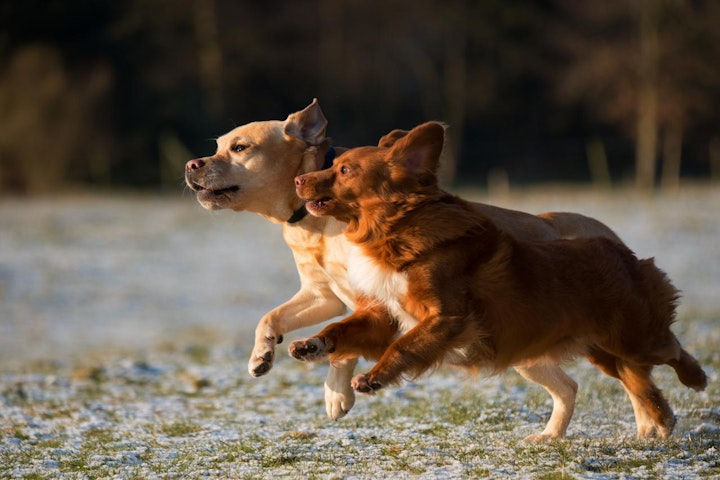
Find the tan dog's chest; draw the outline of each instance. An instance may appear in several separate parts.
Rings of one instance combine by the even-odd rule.
[[[350,307],[354,306],[354,293],[348,281],[346,261],[350,245],[343,234],[346,225],[331,218],[323,218],[307,217],[306,223],[310,223],[306,227],[285,225],[283,229],[284,237],[293,254],[302,282],[308,284],[327,285],[338,298],[346,305]]]

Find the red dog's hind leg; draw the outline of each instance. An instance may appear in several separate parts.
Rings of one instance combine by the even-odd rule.
[[[621,360],[617,360],[617,369],[621,380],[628,392],[634,394],[652,419],[657,427],[656,432],[663,438],[671,434],[676,422],[676,419],[673,412],[661,391],[654,383],[650,376],[653,366],[637,365]],[[645,433],[638,431],[639,437],[650,436],[655,432],[645,432]]]
[[[622,379],[618,370],[618,363],[620,360],[615,356],[605,351],[598,349],[592,349],[586,356],[587,359],[606,375],[619,380],[625,389],[628,396],[632,404],[636,423],[638,438],[648,438],[658,436],[662,436],[661,429],[661,425],[657,424],[646,408],[641,398],[632,390],[626,384]]]

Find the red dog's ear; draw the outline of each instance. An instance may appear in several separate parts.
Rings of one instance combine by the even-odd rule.
[[[444,126],[437,122],[429,122],[414,128],[405,136],[396,141],[389,152],[389,158],[394,169],[398,168],[410,175],[419,179],[420,183],[424,185],[437,183],[436,174],[444,142]]]
[[[294,137],[301,140],[309,145],[319,145],[325,140],[326,128],[328,123],[321,109],[317,99],[315,98],[310,105],[301,111],[290,114],[285,122],[284,131],[287,135]]]
[[[390,132],[382,137],[381,138],[378,143],[378,147],[383,148],[389,148],[393,146],[399,139],[404,137],[410,132],[406,130],[396,129]]]

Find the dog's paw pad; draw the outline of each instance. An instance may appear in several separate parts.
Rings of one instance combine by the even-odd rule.
[[[363,374],[359,374],[354,377],[352,381],[352,387],[357,391],[363,393],[370,394],[374,394],[378,390],[382,388],[382,386],[379,382],[373,381],[367,375]]]
[[[323,339],[315,337],[307,339],[295,341],[289,345],[288,350],[290,355],[297,359],[305,361],[310,361],[317,360],[324,357],[329,353],[332,353],[332,349],[328,347]]]
[[[273,350],[269,350],[261,354],[253,354],[248,364],[248,371],[252,376],[257,377],[265,375],[271,370],[273,365],[274,354]]]
[[[271,370],[272,366],[271,363],[267,362],[263,362],[251,369],[250,374],[256,377],[258,377],[264,375]]]
[[[327,415],[333,420],[337,420],[345,416],[350,411],[353,406],[355,401],[354,392],[351,388],[347,393],[333,392],[328,392],[327,385],[325,398]]]

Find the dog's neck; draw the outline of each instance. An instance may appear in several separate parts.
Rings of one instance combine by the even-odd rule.
[[[309,213],[305,206],[305,202],[303,202],[301,206],[293,211],[292,216],[285,222],[289,224],[294,224],[304,219]],[[321,169],[322,170],[326,169],[331,167],[336,157],[336,152],[334,148],[329,144],[326,153],[325,151],[324,160]]]
[[[365,254],[391,269],[397,271],[402,271],[421,259],[430,251],[441,245],[472,235],[480,235],[489,229],[495,228],[488,218],[478,212],[467,202],[449,193],[439,190],[437,194],[428,196],[416,195],[399,195],[397,201],[384,202],[362,212],[360,217],[350,222],[345,234],[349,241],[361,247]],[[431,229],[423,228],[431,220],[435,227]],[[437,219],[448,219],[439,225]]]

